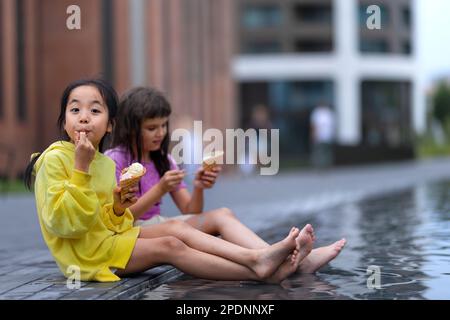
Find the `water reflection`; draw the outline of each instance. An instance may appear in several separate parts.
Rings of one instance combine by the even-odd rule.
[[[338,258],[315,275],[297,275],[284,282],[282,286],[265,285],[248,282],[224,281],[211,281],[196,279],[187,276],[158,288],[147,295],[145,299],[253,299],[258,300],[271,299],[294,300],[301,299],[450,299],[450,293],[450,244],[450,182],[445,181],[366,199],[356,203],[349,203],[333,208],[292,217],[263,232],[263,237],[270,242],[278,241],[283,238],[285,232],[290,226],[311,223],[315,226],[319,246],[324,245],[344,236],[348,239],[348,245]],[[371,265],[379,266],[381,270],[381,289],[368,289],[366,269]]]
[[[212,281],[196,279],[186,276],[175,282],[160,287],[147,294],[146,299],[172,299],[195,300],[201,299],[218,300],[250,299],[251,300],[291,300],[314,299],[345,299],[346,297],[335,294],[335,287],[324,281],[315,275],[294,276],[288,281],[284,282],[282,286],[274,285],[269,285],[252,282],[222,281]]]
[[[418,205],[426,218],[426,222],[417,227],[420,228],[420,234],[425,235],[432,235],[422,240],[425,250],[425,262],[423,266],[423,271],[430,277],[427,282],[428,288],[423,296],[428,299],[450,299],[450,276],[449,272],[450,258],[450,247],[449,243],[450,237],[449,233],[450,227],[450,182],[446,181],[442,181],[428,186],[422,186],[416,189],[416,196]]]
[[[422,293],[426,288],[420,280],[427,276],[420,270],[424,260],[424,248],[416,241],[417,235],[417,226],[421,224],[420,212],[416,208],[416,203],[413,189],[366,200],[360,203],[361,217],[358,228],[362,236],[361,246],[357,249],[362,253],[361,264],[363,268],[372,265],[381,266],[381,290],[372,290],[364,294],[356,294],[354,298],[375,299],[423,299]]]

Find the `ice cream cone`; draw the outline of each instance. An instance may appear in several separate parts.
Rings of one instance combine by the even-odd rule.
[[[130,177],[125,179],[120,179],[119,185],[121,189],[121,201],[123,201],[126,199],[125,196],[128,192],[129,194],[129,189],[137,185],[138,184],[140,179],[145,175],[146,171],[145,167],[144,166],[142,172],[141,172]],[[122,170],[122,176],[128,172],[129,167]]]
[[[221,151],[217,151],[208,155],[203,158],[203,162],[202,164],[205,171],[212,171],[212,170],[217,164],[220,158],[221,160],[225,152]]]

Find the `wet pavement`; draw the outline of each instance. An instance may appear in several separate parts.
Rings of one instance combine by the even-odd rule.
[[[242,221],[270,242],[281,240],[291,226],[312,223],[316,230],[317,246],[324,245],[342,237],[348,238],[348,245],[338,258],[317,274],[296,276],[285,282],[283,287],[270,286],[236,282],[211,282],[183,276],[179,281],[162,283],[158,288],[147,293],[148,299],[431,299],[450,299],[450,249],[450,209],[450,158],[333,169],[326,172],[302,171],[285,172],[273,177],[221,177],[213,189],[206,191],[205,210],[225,206],[231,208]],[[10,296],[20,298],[22,293],[43,288],[50,298],[55,293],[52,287],[65,283],[51,259],[40,234],[33,195],[18,195],[0,196],[0,250],[2,282],[20,293]],[[94,284],[94,296],[86,291],[78,298],[85,299],[97,297],[121,296],[121,286],[101,286],[101,295]],[[380,267],[381,290],[367,288],[367,269],[370,265]],[[165,197],[162,210],[168,216],[178,213],[170,198]],[[32,268],[35,261],[42,262],[43,269],[36,275]],[[138,286],[150,288],[148,278]],[[110,289],[115,291],[115,295],[107,295]],[[135,292],[132,296],[136,298],[141,296]],[[16,272],[18,281],[11,275]],[[22,274],[32,277],[29,281]]]
[[[309,217],[302,215],[294,215],[271,229],[259,233],[270,242],[280,240],[291,225],[303,225],[310,222],[315,226],[318,246],[324,245],[345,236],[349,243],[337,259],[314,275],[296,275],[287,280],[280,286],[228,281],[210,281],[196,279],[186,276],[177,281],[166,284],[148,293],[143,299],[216,299],[220,300],[235,299],[280,299],[284,300],[315,299],[450,299],[450,181],[442,181],[418,186],[318,211],[311,211]],[[376,271],[380,271],[378,279]]]

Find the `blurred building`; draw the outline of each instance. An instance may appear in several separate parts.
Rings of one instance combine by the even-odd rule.
[[[232,1],[226,0],[65,0],[0,0],[0,176],[7,167],[9,176],[20,174],[26,165],[31,153],[42,150],[60,136],[55,124],[60,110],[59,99],[66,85],[73,80],[84,77],[102,76],[111,82],[120,93],[133,85],[153,85],[166,92],[173,106],[175,118],[180,114],[190,114],[194,120],[199,119],[204,120],[204,127],[229,128],[235,125],[233,81],[231,75],[231,60],[233,52]],[[78,5],[81,10],[81,30],[69,30],[66,26],[66,21],[70,15],[66,12],[69,5]]]
[[[417,68],[415,10],[417,4],[415,0],[254,0],[238,0],[235,7],[236,51],[233,67],[233,75],[238,84],[241,124],[245,126],[255,105],[264,104],[270,108],[274,127],[280,129],[280,150],[284,159],[306,156],[310,150],[309,118],[312,110],[317,104],[327,104],[334,108],[337,119],[335,158],[337,163],[348,163],[407,158],[413,157],[413,136],[425,130],[425,99]],[[370,30],[365,23],[370,15],[366,10],[371,5],[379,5],[381,16],[381,29]]]
[[[412,157],[412,137],[425,128],[425,113],[423,93],[417,72],[415,14],[416,0],[177,0],[0,0],[0,176],[6,167],[11,177],[21,173],[31,153],[41,150],[60,136],[56,127],[60,96],[68,83],[82,77],[103,76],[113,84],[120,94],[130,87],[138,85],[153,85],[166,92],[174,108],[174,121],[179,115],[188,114],[195,120],[202,119],[205,127],[223,128],[247,127],[255,105],[266,105],[270,111],[272,128],[280,128],[280,149],[283,161],[292,158],[296,164],[310,152],[309,116],[313,107],[325,103],[334,108],[337,116],[337,163],[394,159]],[[81,30],[69,30],[66,26],[67,8],[74,3],[81,8]],[[380,6],[382,30],[369,30],[366,25],[368,5]]]

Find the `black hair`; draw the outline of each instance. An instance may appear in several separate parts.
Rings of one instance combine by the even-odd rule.
[[[62,140],[71,141],[67,133],[64,129],[66,109],[71,92],[78,87],[83,86],[91,86],[97,89],[102,97],[108,109],[108,120],[112,125],[117,114],[118,104],[118,97],[116,92],[112,86],[109,83],[102,79],[80,79],[69,84],[65,89],[62,95],[60,103],[60,113],[57,121],[57,125],[60,131]],[[25,170],[24,177],[24,182],[27,188],[31,190],[33,179],[33,175],[34,165],[42,153],[37,153],[31,160]],[[106,133],[99,143],[99,148],[100,152],[103,151],[104,143],[108,133]]]
[[[170,117],[171,111],[171,107],[169,102],[161,92],[153,88],[145,87],[138,87],[130,90],[124,94],[120,100],[118,114],[118,118],[113,131],[112,144],[113,148],[119,146],[125,148],[132,157],[128,160],[141,162],[143,142],[142,138],[141,129],[142,124],[145,119]],[[162,177],[166,171],[170,170],[170,163],[168,158],[169,134],[167,133],[162,142],[159,150],[149,151],[149,157],[154,163],[159,176]],[[167,123],[167,132],[169,132],[169,123]]]

